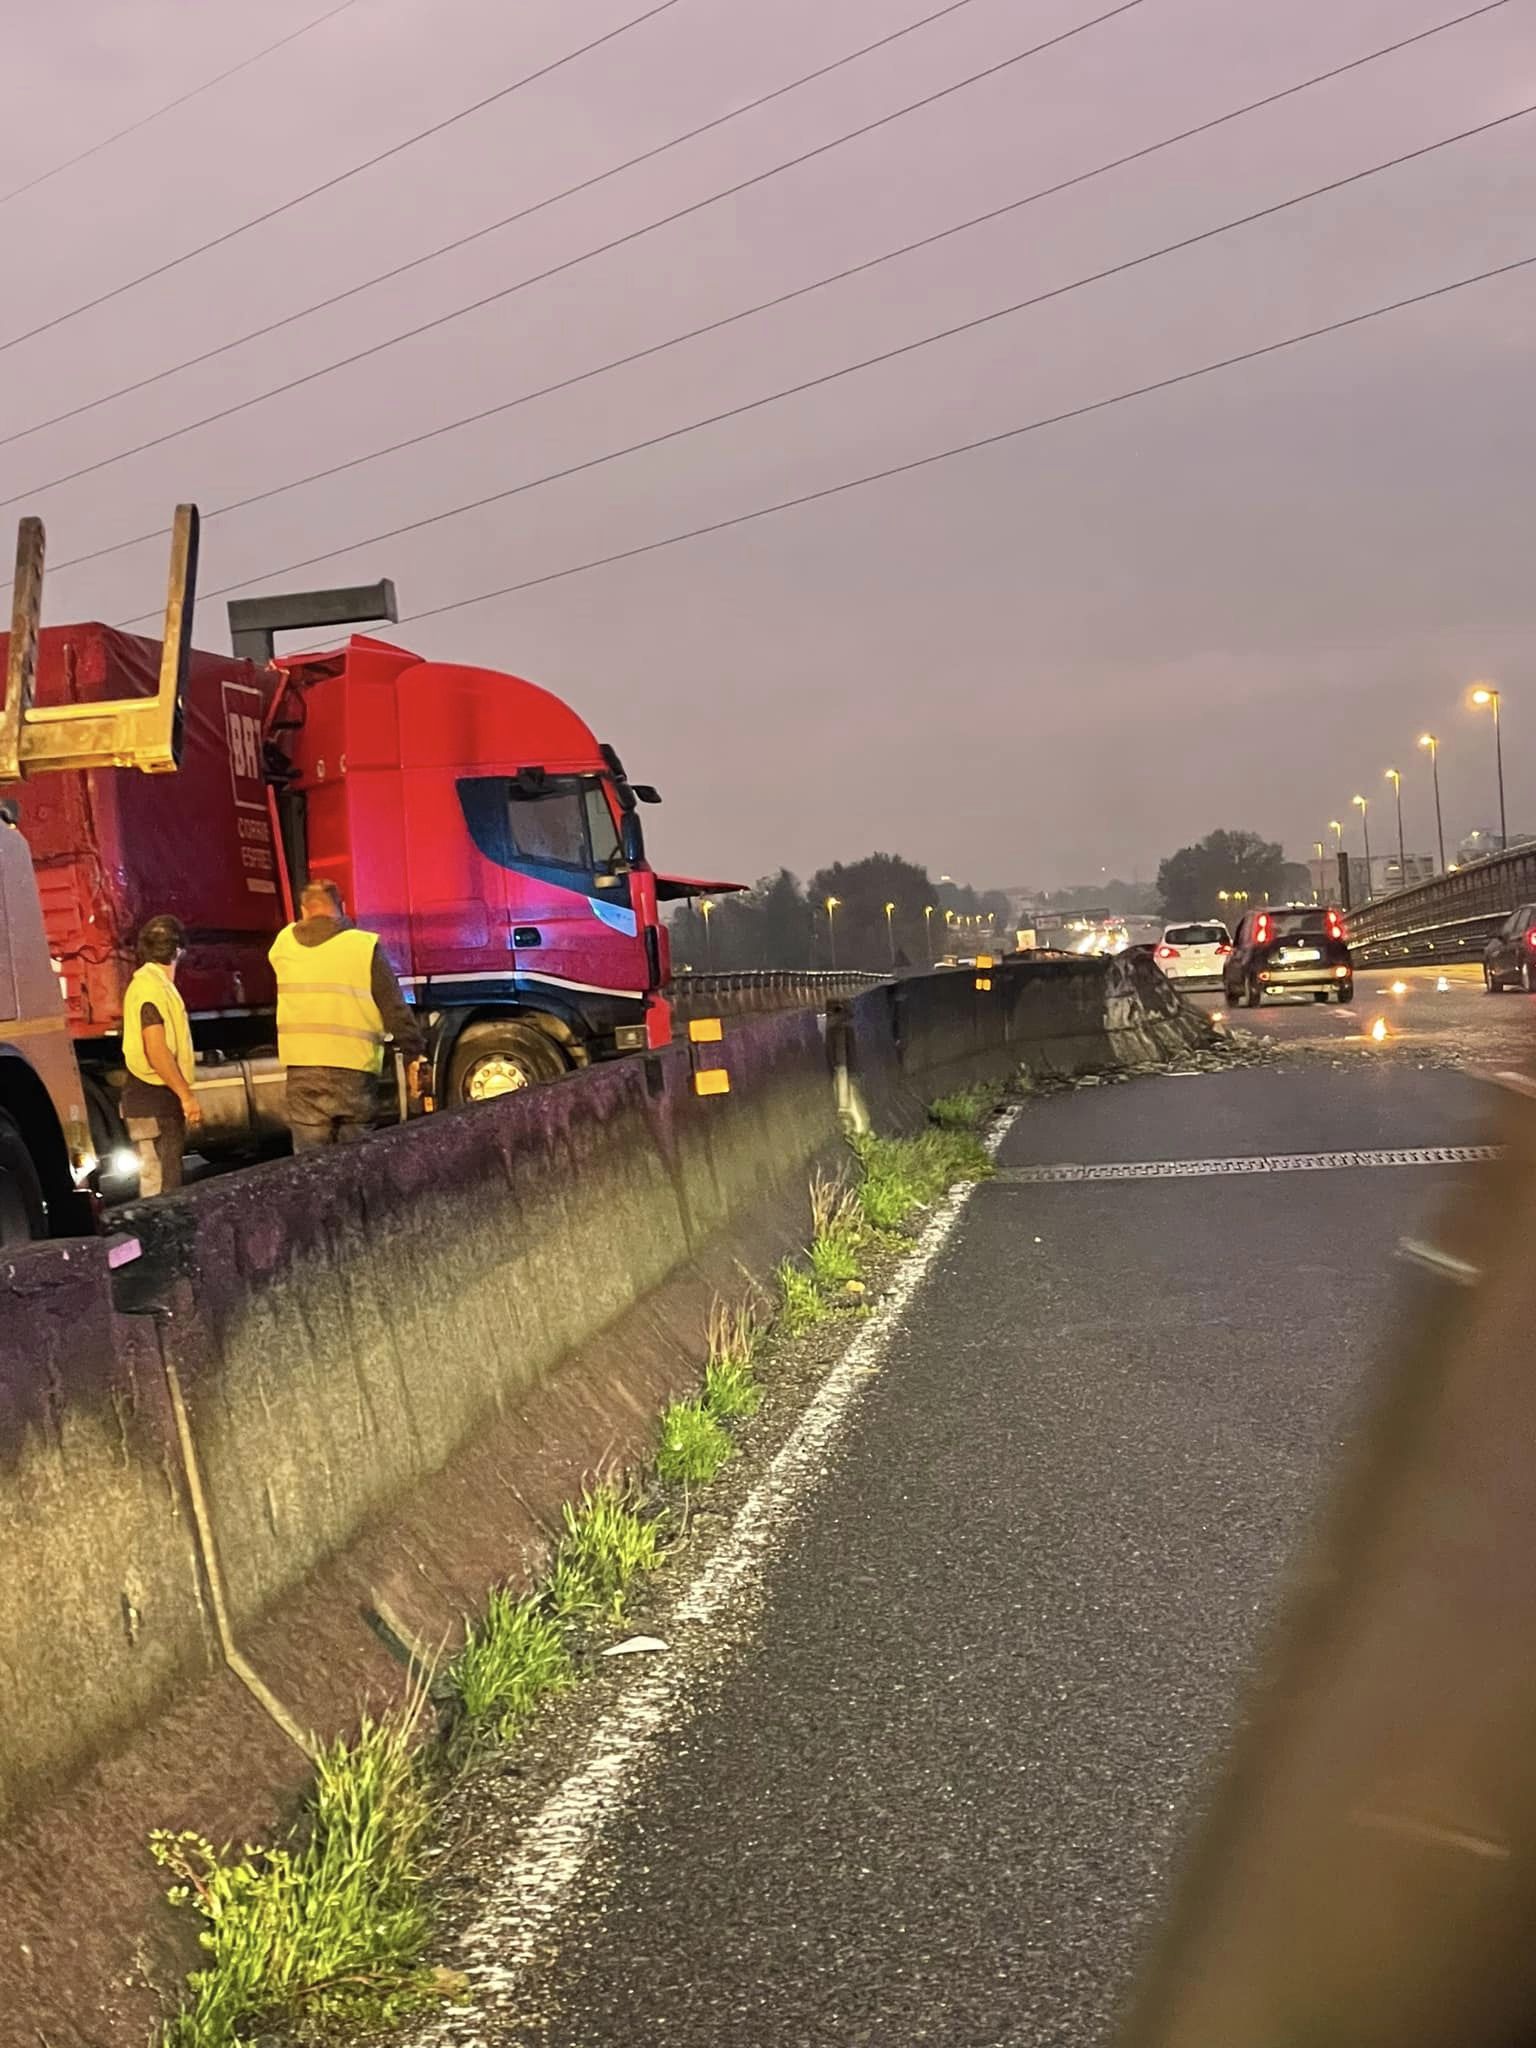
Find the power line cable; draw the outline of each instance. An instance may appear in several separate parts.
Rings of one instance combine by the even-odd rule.
[[[1239,366],[1536,265],[1533,254],[1321,326],[1075,407],[893,465],[635,546],[406,615],[398,624],[413,624],[631,560],[900,477],[1058,425],[1063,424]]]
[[[119,298],[143,284],[167,275],[195,258],[216,249],[377,167],[624,35],[678,4],[678,0],[656,0],[646,11],[527,74],[295,196],[31,328],[0,341],[0,354]]]
[[[371,277],[199,353],[0,438],[0,447],[8,446],[225,355],[250,342],[268,336],[468,246],[663,155],[900,40],[972,4],[975,0],[947,0],[947,4],[916,20],[748,102],[469,233],[456,238]],[[1490,0],[1490,5],[1506,5],[1508,0]]]
[[[205,526],[214,520],[426,443],[660,354],[879,267],[1142,160],[1353,71],[1492,10],[1485,6],[1366,54],[1096,166],[883,253],[688,330],[454,420],[211,509],[202,514]],[[162,537],[167,528],[159,527],[53,564],[54,575]],[[1496,7],[1508,0],[1491,0]]]
[[[1039,293],[727,409],[416,520],[358,538],[204,592],[206,601],[437,525],[731,421],[982,328],[1273,217],[1503,127],[1536,112],[1536,103],[1173,241]],[[158,615],[143,614],[128,624]]]
[[[357,4],[359,0],[341,0],[335,5],[206,80],[162,104],[146,114],[0,195],[0,208],[105,151],[114,144],[142,130],[178,108],[185,105],[327,23]]]
[[[32,487],[0,502],[1,508],[89,475],[235,415],[383,353],[607,253],[636,242],[666,226],[693,215],[968,88],[1144,4],[1144,0],[1122,0],[1107,11],[919,99],[653,221],[424,323],[260,393]]]

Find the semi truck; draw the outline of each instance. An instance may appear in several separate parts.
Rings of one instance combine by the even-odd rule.
[[[47,944],[77,1060],[98,1185],[113,1194],[135,1168],[120,1120],[122,999],[133,966],[132,937],[146,916],[173,911],[190,933],[179,981],[193,1024],[203,1154],[240,1150],[282,1130],[283,1075],[276,1057],[275,990],[267,953],[306,877],[334,880],[354,921],[378,933],[428,1036],[432,1101],[454,1108],[671,1041],[670,963],[662,902],[735,885],[658,874],[647,859],[639,807],[660,800],[565,702],[532,681],[493,669],[432,661],[381,639],[356,633],[337,649],[275,656],[266,665],[186,648],[180,699],[178,774],[169,782],[94,763],[0,789],[27,844]],[[164,665],[163,645],[91,621],[37,632],[35,703],[44,715],[80,716],[111,701],[151,700]],[[408,1112],[402,1078],[395,1113]]]

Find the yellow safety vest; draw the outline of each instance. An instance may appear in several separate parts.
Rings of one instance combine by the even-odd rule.
[[[287,1067],[330,1067],[379,1074],[383,1067],[384,1025],[371,988],[373,960],[378,941],[376,935],[355,929],[344,930],[313,946],[301,944],[292,924],[281,932],[268,954],[277,978],[279,1058]]]
[[[190,1086],[194,1076],[195,1057],[188,1014],[183,1000],[167,970],[156,962],[139,966],[129,983],[124,1002],[123,1049],[127,1069],[139,1081],[156,1086],[165,1085],[146,1057],[141,1010],[146,1001],[154,1003],[162,1016],[168,1049],[181,1075]]]

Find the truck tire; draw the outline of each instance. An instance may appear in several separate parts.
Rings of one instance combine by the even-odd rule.
[[[33,1241],[47,1236],[47,1211],[37,1170],[17,1125],[7,1112],[0,1110],[0,1247]]]
[[[449,1062],[446,1093],[448,1107],[456,1107],[487,1100],[560,1077],[569,1070],[559,1046],[534,1024],[511,1019],[488,1019],[468,1026],[456,1041]]]

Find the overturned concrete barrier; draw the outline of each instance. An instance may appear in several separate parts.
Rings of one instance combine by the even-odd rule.
[[[45,2034],[56,2047],[141,2040],[145,1993],[115,1980],[115,2005],[97,1994],[155,1898],[142,1837],[159,1823],[236,1834],[264,1824],[270,1793],[303,1780],[294,1734],[347,1726],[361,1697],[400,1690],[411,1655],[432,1654],[493,1582],[518,1573],[585,1472],[644,1453],[658,1407],[697,1376],[711,1298],[741,1295],[806,1234],[808,1173],[839,1158],[848,1125],[911,1126],[934,1096],[1021,1065],[1059,1073],[1156,1056],[1209,1030],[1157,977],[1076,961],[995,969],[990,990],[965,973],[911,978],[830,1007],[732,1023],[721,1050],[732,1092],[701,1098],[686,1049],[629,1060],[349,1148],[268,1165],[127,1212],[143,1256],[110,1276],[102,1245],[42,1246],[0,1262],[0,1517],[13,1594],[0,1608],[0,1887],[14,1941],[0,1953],[0,2048]],[[61,1855],[89,1924],[62,1923],[55,1907]]]

